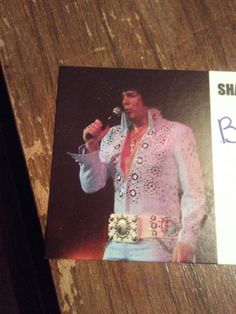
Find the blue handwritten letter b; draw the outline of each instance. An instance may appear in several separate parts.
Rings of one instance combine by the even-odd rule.
[[[225,131],[229,129],[232,129],[236,131],[236,126],[235,128],[232,124],[232,119],[229,117],[226,116],[220,119],[218,119],[218,122],[221,135],[223,143],[225,144],[226,143],[236,143],[236,141],[233,141],[227,138],[225,133],[226,133]],[[224,121],[226,121],[226,126],[223,126],[224,123],[225,125]],[[228,124],[227,122],[228,120]]]

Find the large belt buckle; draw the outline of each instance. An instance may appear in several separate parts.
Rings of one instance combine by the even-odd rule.
[[[178,233],[180,228],[179,223],[176,218],[168,216],[160,217],[158,217],[154,215],[153,214],[150,218],[150,229],[152,237],[157,237],[159,236],[163,238],[174,238],[176,237]]]
[[[138,238],[137,236],[137,232],[138,228],[137,223],[138,220],[136,215],[116,214],[111,214],[109,219],[108,232],[108,236],[110,241],[122,242],[127,243],[132,243],[136,242]]]

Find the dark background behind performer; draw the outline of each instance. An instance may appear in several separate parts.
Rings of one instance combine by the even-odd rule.
[[[140,85],[151,105],[160,109],[164,117],[171,120],[182,122],[192,128],[197,139],[200,158],[206,190],[208,219],[202,231],[198,244],[197,261],[202,262],[216,262],[216,253],[212,177],[209,92],[208,72],[164,71],[149,70],[66,67],[61,67],[59,77],[53,160],[51,176],[51,182],[48,219],[46,233],[46,257],[89,259],[101,259],[107,239],[107,220],[113,209],[113,184],[110,180],[104,189],[94,194],[85,194],[81,189],[78,174],[80,168],[67,156],[66,152],[77,152],[78,146],[83,143],[82,134],[84,127],[97,118],[105,120],[115,106],[121,106],[121,91],[133,81]]]

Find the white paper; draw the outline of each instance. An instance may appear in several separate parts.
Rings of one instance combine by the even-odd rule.
[[[235,247],[236,233],[236,147],[236,76],[236,72],[221,72],[209,71],[210,93],[211,115],[212,140],[213,160],[214,187],[215,203],[216,229],[218,263],[223,264],[236,264],[236,251]]]

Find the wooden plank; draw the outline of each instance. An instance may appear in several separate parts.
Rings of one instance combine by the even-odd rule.
[[[0,120],[0,207],[1,214],[0,227],[1,263],[1,284],[0,313],[31,313],[58,312],[57,298],[53,286],[50,267],[48,261],[44,259],[44,248],[41,230],[27,173],[22,152],[14,122],[13,115],[8,98],[5,84],[2,73],[0,68],[1,111]]]
[[[205,70],[210,69],[233,70],[236,64],[235,41],[236,2],[227,0],[189,1],[153,0],[121,1],[100,1],[22,0],[19,4],[18,0],[4,1],[0,3],[1,15],[0,21],[1,33],[0,42],[1,58],[18,129],[20,135],[38,211],[43,231],[46,221],[54,123],[58,68],[58,64],[71,65],[109,66],[124,67]],[[183,313],[233,313],[235,306],[235,266],[149,264],[143,263],[82,262],[70,261],[51,261],[51,265],[62,313],[140,313]]]

